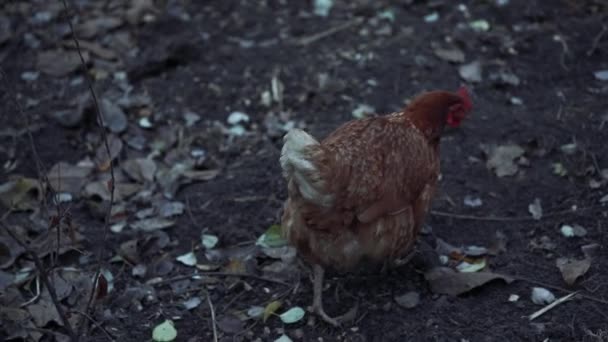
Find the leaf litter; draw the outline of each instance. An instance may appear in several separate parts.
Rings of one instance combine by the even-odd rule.
[[[591,265],[591,260],[587,258],[580,260],[571,259],[567,258],[558,258],[556,261],[556,265],[560,271],[564,280],[566,284],[570,286],[574,284],[578,278],[586,274],[589,269]]]

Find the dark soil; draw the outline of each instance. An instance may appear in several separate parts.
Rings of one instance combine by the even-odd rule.
[[[157,253],[172,261],[198,243],[203,228],[218,236],[221,248],[253,241],[272,224],[278,223],[286,189],[278,162],[281,138],[265,134],[264,121],[269,112],[281,110],[260,105],[260,94],[269,89],[274,74],[284,83],[283,111],[291,113],[291,119],[306,123],[306,130],[320,139],[348,119],[356,105],[366,102],[382,114],[400,109],[408,98],[426,89],[456,89],[461,83],[457,65],[435,57],[432,46],[457,47],[465,52],[465,62],[482,61],[484,81],[468,85],[474,94],[474,113],[460,128],[449,131],[442,141],[442,184],[427,222],[433,232],[421,238],[433,246],[437,237],[456,245],[490,245],[499,230],[508,238],[507,251],[487,260],[491,270],[545,284],[519,280],[509,284],[497,281],[457,297],[433,294],[424,278],[424,265],[416,261],[385,274],[329,276],[324,305],[330,314],[341,314],[358,302],[357,320],[339,330],[307,317],[300,323],[285,325],[276,317],[250,326],[236,335],[220,331],[221,341],[257,340],[272,341],[284,332],[295,341],[603,341],[608,341],[608,208],[599,201],[608,191],[607,181],[592,190],[590,180],[601,181],[600,170],[608,168],[607,82],[596,79],[593,72],[608,69],[608,34],[597,36],[608,23],[608,5],[603,1],[557,1],[513,0],[501,8],[492,1],[464,1],[471,16],[467,19],[453,1],[336,1],[328,18],[313,16],[309,1],[160,1],[154,22],[127,26],[139,51],[137,58],[127,58],[123,67],[134,87],[150,94],[159,119],[148,135],[153,136],[182,120],[182,112],[192,109],[203,117],[194,130],[215,119],[224,122],[231,111],[246,112],[262,134],[239,138],[228,148],[218,148],[215,155],[222,172],[212,181],[188,185],[176,195],[189,209],[167,233],[175,242]],[[38,104],[24,110],[43,127],[33,135],[43,164],[48,168],[59,161],[76,162],[92,152],[85,135],[99,131],[92,119],[68,130],[48,115],[86,91],[86,83],[70,86],[71,77],[56,78],[43,74],[33,83],[21,80],[22,72],[36,69],[36,50],[27,47],[21,37],[33,27],[25,17],[14,16],[14,37],[0,47],[0,62],[6,78],[0,93],[0,129],[24,127],[24,119],[13,101],[39,100]],[[153,327],[167,318],[175,320],[179,341],[212,341],[210,310],[205,299],[198,308],[187,312],[178,305],[187,297],[166,284],[155,286],[158,299],[138,311],[117,302],[126,288],[136,283],[127,264],[107,264],[116,277],[114,291],[99,306],[97,318],[117,341],[149,341]],[[253,288],[246,290],[240,280],[221,277],[208,289],[217,317],[268,302],[291,288],[257,279],[242,278]],[[482,145],[504,145],[512,142],[525,148],[528,165],[521,166],[517,176],[500,178],[486,167]],[[18,160],[17,169],[0,174],[0,184],[16,173],[36,178],[36,168],[26,134],[13,139],[1,135],[0,161]],[[583,258],[581,246],[596,243],[601,246],[588,272],[571,287],[566,286],[554,261],[559,257]],[[597,300],[581,298],[560,305],[530,323],[526,317],[542,307],[530,302],[531,287],[549,287],[558,298],[568,293],[554,287],[578,291]],[[93,251],[103,226],[81,200],[70,209]],[[297,305],[305,308],[312,303],[312,287],[304,271],[296,289],[285,296],[283,309]],[[62,16],[34,30],[47,30],[43,49],[57,44],[66,19]],[[293,42],[337,26],[356,17],[365,21],[304,46]],[[419,291],[422,300],[414,309],[405,309],[395,303],[394,297],[410,291]],[[585,226],[587,236],[567,239],[559,232],[562,224]],[[494,83],[488,75],[502,71],[513,73],[521,80],[518,85]],[[112,234],[105,247],[108,256],[133,235]],[[530,219],[527,205],[540,198],[545,216],[538,220]],[[488,32],[472,32],[467,22],[485,18],[492,26]],[[545,235],[557,245],[549,251],[532,245]],[[178,263],[168,278],[191,274],[192,269]],[[481,197],[484,205],[474,208],[462,204],[465,196]],[[573,155],[563,154],[559,147],[575,141],[579,150]],[[394,22],[375,16],[389,7],[395,12]],[[552,165],[560,162],[569,173],[564,176],[555,175]],[[425,23],[424,16],[436,10],[440,14],[437,22]],[[330,85],[319,88],[320,73],[329,75]],[[93,329],[94,340],[107,340],[99,329]],[[385,35],[375,31],[388,24],[393,31]],[[105,79],[94,86],[101,91],[110,81]],[[517,303],[508,302],[510,293],[521,296]],[[521,98],[523,105],[510,104],[511,97]],[[188,22],[171,13],[188,13]],[[12,223],[27,217],[15,216]]]

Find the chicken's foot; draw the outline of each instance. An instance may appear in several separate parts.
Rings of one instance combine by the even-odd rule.
[[[330,324],[335,327],[339,327],[341,323],[347,320],[349,316],[356,315],[356,311],[350,310],[344,315],[333,318],[326,314],[323,307],[322,294],[323,289],[324,273],[324,269],[319,265],[313,265],[313,309],[316,314],[324,321]]]

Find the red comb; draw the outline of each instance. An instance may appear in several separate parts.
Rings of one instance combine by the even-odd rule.
[[[468,111],[472,109],[472,102],[468,91],[466,87],[462,86],[458,89],[458,91],[457,92],[462,99],[463,100],[464,108],[464,109]]]

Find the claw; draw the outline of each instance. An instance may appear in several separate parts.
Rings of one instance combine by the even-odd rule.
[[[313,271],[314,275],[313,284],[313,309],[316,314],[324,321],[335,327],[340,327],[342,323],[351,320],[356,316],[357,309],[356,305],[344,315],[333,318],[326,314],[323,307],[322,298],[324,271],[322,267],[318,265],[314,265]]]

